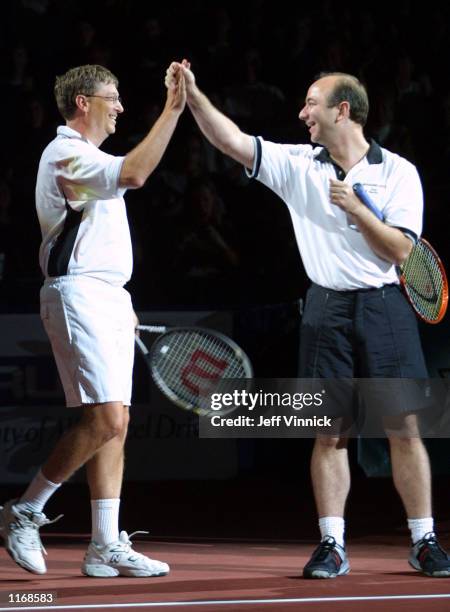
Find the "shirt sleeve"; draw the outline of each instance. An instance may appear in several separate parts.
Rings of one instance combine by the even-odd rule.
[[[254,151],[254,158],[253,165],[252,169],[245,168],[245,171],[249,179],[250,178],[257,178],[259,173],[262,155],[262,150],[261,141],[259,138],[253,137]]]
[[[413,165],[405,160],[401,160],[398,168],[390,180],[389,191],[390,195],[383,211],[385,217],[386,223],[403,231],[415,241],[420,237],[422,229],[423,215],[423,192],[420,178],[416,169]]]
[[[312,147],[308,145],[300,145],[278,144],[263,140],[261,137],[254,138],[254,164],[251,170],[246,169],[247,176],[250,178],[256,178],[273,191],[286,202],[290,199],[292,191],[298,183],[306,174],[311,162]]]
[[[77,141],[74,145],[72,142],[61,148],[61,155],[56,164],[57,181],[70,206],[75,210],[81,210],[85,203],[96,200],[108,200],[122,197],[127,189],[119,187],[119,179],[124,157],[118,157],[105,153],[89,143]]]

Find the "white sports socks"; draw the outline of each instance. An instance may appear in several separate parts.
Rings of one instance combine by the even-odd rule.
[[[319,518],[319,526],[321,534],[322,539],[327,536],[332,536],[341,547],[344,547],[344,540],[345,520],[341,517],[326,516],[328,517]]]
[[[91,500],[92,524],[92,541],[101,546],[118,541],[119,537],[119,527],[118,529],[120,498],[113,498],[111,499],[105,499]]]
[[[61,485],[63,483],[54,483],[46,479],[41,470],[39,471],[17,503],[16,506],[20,507],[33,512],[42,512],[43,509],[48,500]]]
[[[408,527],[411,531],[411,536],[413,544],[414,544],[423,538],[425,534],[429,533],[434,531],[434,522],[433,517],[425,517],[427,518],[408,519]]]

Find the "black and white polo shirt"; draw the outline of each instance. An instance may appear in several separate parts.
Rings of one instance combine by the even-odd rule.
[[[103,280],[114,285],[122,286],[129,280],[132,270],[132,246],[124,199],[125,188],[119,188],[119,178],[124,158],[110,155],[102,151],[77,132],[66,126],[59,126],[56,138],[44,149],[39,166],[36,189],[36,206],[42,234],[42,241],[39,255],[41,268],[46,278],[68,275],[86,275]]]
[[[395,267],[375,254],[361,234],[350,227],[346,213],[329,201],[329,179],[342,180],[350,184],[361,183],[374,202],[383,213],[388,224],[399,228],[414,239],[420,236],[422,227],[423,195],[420,179],[415,166],[400,156],[380,147],[373,141],[367,155],[346,174],[331,159],[326,149],[309,145],[274,144],[259,137],[255,141],[254,169],[246,171],[249,177],[256,178],[276,193],[287,204],[292,220],[296,239],[306,272],[312,281],[324,287],[336,290],[350,290],[375,287],[398,282]]]

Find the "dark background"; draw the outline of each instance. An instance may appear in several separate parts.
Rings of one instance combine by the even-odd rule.
[[[34,207],[34,187],[39,157],[61,122],[53,98],[54,76],[83,63],[102,63],[118,76],[125,112],[118,120],[117,134],[106,141],[102,149],[123,156],[144,137],[164,106],[165,92],[162,79],[171,60],[189,58],[201,89],[246,132],[279,142],[308,143],[308,136],[297,117],[308,86],[320,70],[352,72],[367,84],[371,106],[366,135],[416,164],[423,181],[425,200],[424,235],[433,243],[448,267],[450,124],[449,41],[450,11],[446,3],[378,2],[367,5],[321,1],[293,5],[287,1],[211,2],[201,1],[160,3],[126,0],[11,0],[2,2],[0,26],[0,114],[2,121],[0,159],[0,313],[37,313],[41,276],[37,260],[40,234]],[[126,198],[134,248],[135,270],[129,286],[137,311],[168,310],[223,310],[232,314],[234,337],[251,356],[258,377],[295,377],[298,345],[299,305],[307,286],[287,210],[272,192],[246,178],[242,168],[207,145],[186,109],[160,166],[142,189],[128,192]],[[258,440],[241,442],[239,471],[232,483],[155,483],[144,488],[127,481],[124,488],[146,504],[155,495],[162,501],[155,512],[170,532],[170,504],[175,498],[187,517],[172,532],[186,531],[203,505],[212,524],[232,525],[236,534],[251,529],[249,520],[240,528],[245,507],[266,530],[262,517],[280,513],[281,532],[294,533],[283,518],[296,515],[305,503],[306,515],[313,517],[308,471],[311,440]],[[370,517],[378,496],[392,490],[392,482],[382,479],[370,485],[356,461],[356,444],[352,444],[352,465],[359,486],[353,490],[354,515]],[[450,344],[449,326],[424,333],[427,356],[432,360],[434,339]],[[434,462],[439,469],[440,457],[448,454],[447,441],[438,441]],[[63,495],[87,498],[78,485],[68,485]],[[437,366],[441,373],[450,371],[450,348]],[[389,520],[402,519],[400,503],[392,500],[394,510]],[[280,535],[271,521],[271,534]],[[446,475],[437,478],[446,485]]]

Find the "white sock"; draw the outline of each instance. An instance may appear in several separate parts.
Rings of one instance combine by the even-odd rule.
[[[26,490],[16,505],[32,512],[42,512],[45,505],[48,500],[61,485],[63,483],[54,483],[46,479],[41,470],[40,470],[31,482]]]
[[[321,538],[323,539],[327,536],[332,536],[341,547],[344,547],[344,540],[345,520],[341,517],[328,516],[326,517],[319,518],[319,526],[321,534]]]
[[[413,544],[417,543],[417,542],[423,538],[426,534],[434,531],[434,522],[433,517],[425,517],[427,518],[408,519],[408,527],[411,532],[411,536]]]
[[[118,529],[120,498],[113,498],[111,499],[103,499],[91,500],[92,524],[92,541],[101,546],[115,542],[119,539],[119,527]]]

